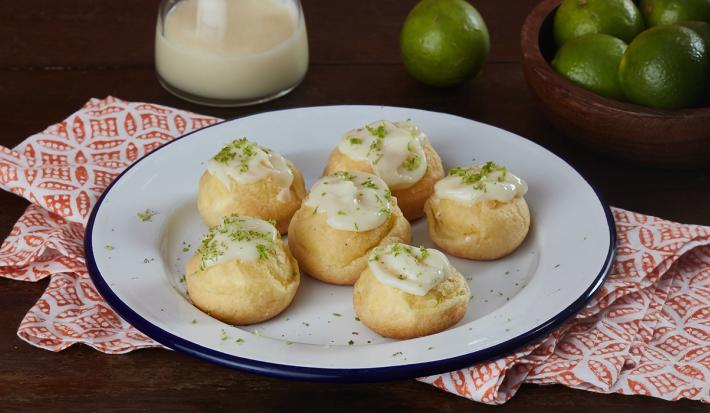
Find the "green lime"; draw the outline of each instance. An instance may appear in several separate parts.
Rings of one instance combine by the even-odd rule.
[[[676,23],[676,24],[680,26],[686,27],[692,30],[702,38],[704,42],[706,52],[710,59],[710,23],[699,21],[685,21]]]
[[[642,33],[628,46],[619,66],[619,79],[623,90],[627,98],[634,103],[657,108],[678,108],[692,106],[698,102],[708,81],[706,73],[710,64],[702,38],[692,30],[678,25],[665,25],[652,28]]]
[[[640,7],[645,19],[646,23],[649,27],[660,25],[677,23],[681,21],[694,20],[710,22],[710,0],[641,0]]]
[[[567,42],[560,48],[552,61],[552,66],[562,75],[574,83],[586,89],[603,96],[619,100],[625,100],[624,93],[619,83],[618,76],[619,65],[627,45],[622,40],[606,34],[589,34],[584,36],[572,39]]]
[[[554,35],[556,43],[559,47],[569,40],[586,34],[599,33],[609,34],[628,43],[645,28],[642,15],[632,0],[564,0],[556,11],[554,18]]]
[[[464,0],[423,0],[414,7],[406,18],[400,36],[400,46],[402,58],[406,68],[413,77],[426,84],[443,87],[460,84],[479,72],[488,55],[490,48],[489,34],[484,21],[476,9]]]

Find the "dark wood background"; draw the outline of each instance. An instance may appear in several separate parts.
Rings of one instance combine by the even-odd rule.
[[[155,102],[222,117],[234,117],[278,108],[348,103],[399,105],[452,113],[498,126],[536,141],[569,161],[593,182],[612,205],[678,221],[710,225],[710,171],[678,172],[641,168],[600,157],[560,136],[542,117],[526,88],[520,64],[519,31],[525,17],[537,0],[473,0],[491,31],[492,53],[480,76],[462,87],[450,90],[438,90],[421,85],[407,75],[398,56],[398,32],[414,0],[347,1],[343,0],[303,0],[311,49],[311,65],[304,83],[291,94],[272,103],[241,109],[212,109],[182,102],[160,88],[153,67],[153,37],[158,0],[28,0],[20,1],[0,0],[0,145],[11,147],[78,109],[88,98],[112,95],[129,100]],[[491,411],[495,408],[465,400],[412,380],[396,382],[351,385],[290,382],[227,370],[166,350],[143,350],[121,356],[109,356],[80,345],[57,354],[33,348],[16,337],[16,327],[46,286],[46,281],[32,284],[0,279],[0,411],[154,411],[213,410],[280,412],[389,411],[400,406],[410,411]],[[516,397],[496,411],[529,412],[538,410],[586,412],[708,412],[707,405],[691,401],[669,402],[646,397],[595,394],[556,386],[524,385]],[[13,195],[0,191],[0,240],[7,234],[28,203]]]

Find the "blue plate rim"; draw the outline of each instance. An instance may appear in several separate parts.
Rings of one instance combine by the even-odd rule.
[[[167,347],[205,361],[225,367],[277,378],[323,382],[343,382],[347,383],[387,381],[421,377],[453,371],[506,355],[527,344],[546,336],[584,308],[603,284],[611,268],[616,248],[616,229],[611,209],[598,190],[590,181],[567,161],[539,144],[517,134],[513,134],[548,152],[570,167],[586,182],[596,195],[605,213],[610,237],[609,248],[602,267],[589,287],[571,304],[554,316],[530,330],[506,341],[487,348],[455,357],[434,361],[387,367],[345,369],[292,366],[249,359],[220,352],[200,345],[168,332],[145,319],[133,310],[114,293],[100,272],[93,254],[92,237],[96,216],[106,196],[117,182],[129,171],[154,153],[184,138],[202,130],[253,116],[290,110],[339,107],[344,108],[381,108],[385,107],[408,110],[424,110],[415,108],[374,105],[326,105],[293,108],[269,111],[223,120],[178,137],[143,156],[120,173],[101,195],[92,209],[85,231],[84,244],[86,263],[90,278],[98,291],[106,301],[124,320],[149,337]],[[453,116],[461,116],[440,112],[433,112]]]

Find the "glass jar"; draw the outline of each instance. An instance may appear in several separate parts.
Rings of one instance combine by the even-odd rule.
[[[196,103],[214,106],[242,106],[265,102],[287,94],[302,81],[308,69],[308,45],[305,21],[300,1],[296,0],[163,0],[160,5],[155,38],[155,64],[160,84],[176,96]]]

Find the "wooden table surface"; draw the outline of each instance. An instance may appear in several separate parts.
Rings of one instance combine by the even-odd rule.
[[[684,222],[710,225],[710,171],[672,172],[638,167],[599,157],[562,137],[543,119],[525,85],[520,64],[519,30],[525,16],[537,0],[474,0],[491,31],[492,53],[480,76],[462,87],[449,91],[422,86],[407,75],[398,55],[398,31],[414,0],[345,1],[341,0],[303,0],[312,54],[310,68],[304,83],[286,97],[264,105],[240,109],[213,109],[185,103],[165,92],[157,82],[153,65],[153,37],[158,1],[139,0],[29,0],[21,1],[0,0],[0,145],[11,147],[78,109],[88,98],[112,95],[129,100],[155,102],[222,117],[233,117],[274,109],[327,104],[378,104],[407,106],[456,114],[507,129],[537,142],[569,161],[594,183],[611,205]],[[143,350],[120,356],[109,356],[79,345],[57,354],[33,348],[16,337],[16,330],[22,317],[38,298],[48,282],[23,283],[0,278],[0,411],[148,411],[219,410],[270,412],[390,411],[401,406],[410,411],[492,411],[494,407],[475,403],[412,380],[395,382],[351,385],[295,382],[266,378],[217,367],[171,351]],[[527,412],[539,410],[586,412],[708,412],[708,405],[690,401],[668,402],[647,397],[594,394],[558,386],[525,385],[513,399],[496,411]],[[0,239],[4,238],[28,202],[0,191]]]

